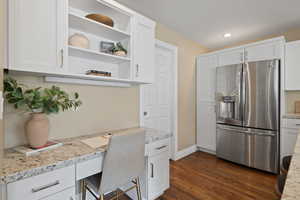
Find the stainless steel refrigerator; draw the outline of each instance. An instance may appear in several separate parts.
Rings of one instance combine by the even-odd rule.
[[[218,67],[216,71],[216,95],[217,129],[217,146],[216,153],[218,157],[237,163],[262,170],[274,173],[278,173],[279,165],[279,149],[280,119],[279,115],[280,109],[280,60],[265,60],[267,61],[252,62],[234,65]]]

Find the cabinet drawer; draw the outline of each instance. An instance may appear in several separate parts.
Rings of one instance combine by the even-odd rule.
[[[89,160],[79,163],[76,166],[76,179],[77,181],[88,177],[101,172],[102,170],[103,156],[102,156]]]
[[[283,127],[286,128],[296,129],[300,129],[300,119],[286,119],[284,120],[283,121]]]
[[[65,190],[50,196],[42,199],[43,200],[75,200],[75,187],[71,187],[71,188]]]
[[[18,200],[22,199],[27,200],[37,200],[57,193],[61,191],[71,187],[75,185],[75,169],[74,165],[67,167],[50,172],[39,175],[29,178],[12,183],[8,184],[7,187],[8,200]]]
[[[152,143],[147,146],[147,155],[150,156],[156,155],[161,153],[164,152],[169,151],[170,141],[169,139],[166,139],[162,140]]]

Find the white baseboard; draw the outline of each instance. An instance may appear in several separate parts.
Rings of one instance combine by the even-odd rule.
[[[216,152],[205,148],[199,147],[197,147],[197,150],[203,152],[208,153],[214,155],[216,155]]]
[[[192,146],[177,152],[175,156],[175,161],[176,161],[185,157],[197,151],[197,146],[195,145]]]

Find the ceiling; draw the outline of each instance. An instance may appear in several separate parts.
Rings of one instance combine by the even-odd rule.
[[[246,40],[251,40],[273,34],[279,34],[291,29],[300,27],[300,0],[116,0],[119,2],[153,19],[158,22],[167,26],[180,33],[186,37],[199,43],[202,45],[212,49],[219,48]],[[233,37],[227,38],[222,37],[226,33],[231,33]]]

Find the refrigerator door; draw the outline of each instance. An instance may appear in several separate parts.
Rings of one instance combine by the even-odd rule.
[[[242,95],[241,91],[242,87],[242,71],[243,67],[242,63],[237,65],[232,65],[217,67],[216,72],[216,95],[215,93],[216,101],[216,105],[217,123],[221,123],[231,125],[242,125],[242,109],[243,107],[241,103],[241,99]]]
[[[279,69],[279,60],[271,60],[267,61],[251,62],[245,64],[243,70],[243,86],[244,92],[243,105],[244,103],[243,125],[244,127],[257,128],[271,130],[278,130],[279,128],[278,122],[279,114]]]
[[[256,129],[252,129],[232,126],[222,125],[217,125],[217,150],[216,152],[218,157],[234,162],[251,167],[262,170],[274,173],[278,173],[278,154],[279,156],[278,147],[278,133],[275,131],[271,131]]]

